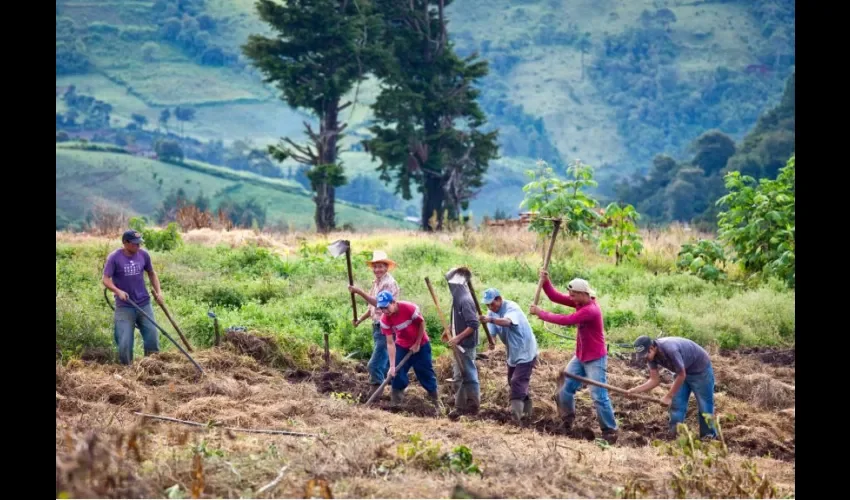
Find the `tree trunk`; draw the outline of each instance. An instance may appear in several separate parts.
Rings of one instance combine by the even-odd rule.
[[[335,187],[327,183],[323,183],[317,187],[316,193],[314,199],[316,205],[315,214],[315,221],[318,233],[327,233],[335,229]]]
[[[333,99],[326,105],[324,116],[320,117],[320,126],[319,137],[316,147],[318,152],[319,166],[326,165],[335,165],[337,161],[337,146],[339,130],[338,115],[339,99]],[[314,200],[316,204],[315,220],[318,233],[327,233],[335,229],[335,187],[325,175],[325,181],[314,186],[315,190]]]
[[[422,215],[421,221],[423,231],[431,231],[432,229],[429,225],[429,220],[436,210],[437,220],[437,226],[436,230],[441,230],[443,226],[443,209],[444,197],[443,188],[440,177],[436,176],[426,175],[423,184]]]

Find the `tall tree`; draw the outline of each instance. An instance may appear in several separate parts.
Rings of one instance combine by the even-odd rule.
[[[181,135],[184,135],[184,123],[194,120],[195,116],[195,108],[182,107],[178,106],[175,109],[174,114],[175,118],[181,123]]]
[[[455,53],[446,29],[445,8],[452,0],[374,0],[385,21],[385,44],[393,53],[388,63],[377,66],[375,72],[383,81],[383,88],[373,107],[376,124],[370,128],[375,137],[364,141],[365,149],[380,161],[381,180],[388,183],[394,180],[396,192],[410,200],[413,183],[423,195],[421,221],[423,230],[430,230],[429,219],[436,215],[438,229],[442,228],[444,210],[452,218],[468,207],[469,201],[483,184],[483,176],[490,160],[498,157],[497,131],[482,132],[486,119],[476,100],[480,92],[472,86],[477,80],[487,75],[489,66],[475,54],[463,59]]]
[[[313,192],[316,205],[315,222],[319,233],[335,229],[335,189],[346,181],[339,158],[339,143],[347,124],[341,123],[339,115],[351,102],[341,103],[342,99],[365,76],[372,64],[373,47],[381,27],[380,20],[367,0],[289,0],[285,3],[268,0],[257,0],[256,5],[260,18],[274,30],[274,36],[251,35],[242,51],[265,76],[265,81],[276,84],[282,93],[281,98],[291,106],[311,111],[319,120],[319,130],[315,131],[309,123],[304,122],[309,144],[299,144],[288,137],[282,138],[278,145],[269,147],[269,152],[278,162],[291,158],[309,167],[307,173]]]

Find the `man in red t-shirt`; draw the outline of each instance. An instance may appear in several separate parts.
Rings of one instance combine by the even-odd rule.
[[[538,316],[544,321],[560,325],[576,325],[577,329],[575,354],[566,367],[568,373],[589,378],[597,382],[607,383],[607,349],[605,344],[603,315],[596,300],[596,295],[587,281],[579,278],[572,280],[568,285],[569,294],[560,293],[551,284],[547,271],[541,269],[540,276],[543,281],[543,289],[550,300],[576,309],[575,313],[567,315],[548,312],[534,305],[531,306],[530,313]],[[611,443],[617,442],[617,426],[607,389],[591,385],[590,392],[604,439]],[[566,427],[571,427],[575,417],[575,394],[582,383],[567,377],[557,397],[558,408]]]
[[[433,368],[430,342],[425,330],[424,319],[417,305],[410,302],[396,301],[390,291],[382,291],[377,295],[376,308],[383,313],[380,320],[381,332],[389,338],[395,333],[395,343],[388,341],[387,346],[390,363],[388,376],[392,378],[391,403],[396,404],[402,403],[404,391],[409,384],[408,373],[412,367],[420,384],[426,389],[429,398],[439,410],[437,379]],[[397,366],[409,352],[413,353],[404,366]]]

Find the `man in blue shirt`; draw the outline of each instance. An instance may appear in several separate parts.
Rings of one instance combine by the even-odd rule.
[[[713,422],[706,421],[704,414],[714,417],[714,390],[715,380],[712,366],[708,353],[700,346],[691,340],[679,337],[666,337],[653,340],[647,336],[642,336],[635,340],[634,347],[640,361],[646,359],[650,372],[650,379],[640,386],[630,389],[630,393],[640,393],[650,391],[661,383],[658,371],[659,365],[669,370],[676,375],[668,394],[661,400],[669,406],[670,422],[670,434],[675,435],[678,424],[684,422],[690,393],[694,393],[697,402],[700,437],[716,437],[716,430]]]
[[[536,339],[527,318],[518,304],[512,301],[503,299],[499,291],[493,287],[485,290],[482,302],[487,305],[489,311],[486,316],[482,315],[479,319],[482,324],[486,324],[492,334],[497,336],[506,347],[507,355],[508,379],[510,386],[510,399],[512,415],[518,424],[522,424],[522,418],[530,419],[533,405],[528,393],[531,375],[538,355]]]

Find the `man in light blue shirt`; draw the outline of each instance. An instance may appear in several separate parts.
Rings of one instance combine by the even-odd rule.
[[[492,334],[497,336],[506,347],[507,355],[508,379],[510,386],[510,398],[512,415],[517,423],[521,425],[523,417],[530,420],[532,409],[532,401],[528,393],[531,375],[538,355],[536,339],[527,318],[518,304],[512,301],[503,299],[499,291],[493,287],[485,290],[482,302],[487,305],[489,311],[486,316],[482,315],[479,319],[482,324],[486,324]]]

